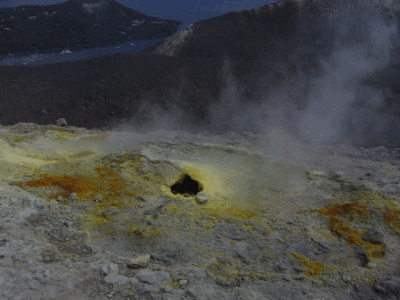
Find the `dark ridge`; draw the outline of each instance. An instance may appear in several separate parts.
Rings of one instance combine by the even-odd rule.
[[[254,9],[228,13],[224,15],[195,23],[190,28],[191,34],[181,42],[175,35],[171,36],[144,50],[143,53],[158,54],[165,54],[171,52],[171,48],[174,47],[174,56],[195,57],[222,59],[226,56],[234,60],[249,60],[268,59],[269,61],[288,60],[290,55],[295,54],[299,44],[306,44],[319,39],[319,44],[314,44],[308,55],[310,59],[315,58],[317,54],[322,55],[331,45],[330,32],[324,23],[327,13],[319,8],[314,1],[302,1],[300,5],[298,1],[283,1]]]
[[[329,22],[335,19],[331,15],[331,2],[323,0],[319,1],[304,0],[300,1],[285,1],[247,11],[232,13],[196,23],[185,30],[191,33],[182,39],[182,31],[168,37],[140,54],[122,53],[58,64],[18,66],[3,66],[0,70],[0,125],[10,125],[20,122],[33,122],[39,124],[54,124],[58,118],[65,118],[69,125],[91,128],[105,128],[128,121],[137,129],[145,124],[158,123],[158,111],[169,117],[176,117],[180,127],[170,129],[194,128],[198,127],[215,130],[229,130],[229,118],[238,112],[233,110],[221,124],[213,123],[213,108],[230,85],[230,79],[235,83],[235,90],[243,108],[253,104],[264,104],[271,90],[285,88],[294,90],[289,97],[279,98],[280,104],[300,111],[306,107],[308,83],[321,74],[320,58],[329,57],[332,50],[333,34]],[[384,106],[377,108],[361,107],[365,110],[400,117],[400,58],[397,44],[391,65],[366,79],[365,84],[381,89],[384,94]],[[232,65],[230,74],[223,74],[227,60]],[[400,146],[400,139],[387,141],[392,146]],[[371,144],[378,137],[371,135]],[[304,83],[300,88],[291,84]],[[399,19],[399,13],[389,13]],[[67,2],[73,5],[79,0]],[[354,29],[351,36],[358,35]],[[367,134],[372,129],[366,128]]]
[[[54,124],[56,119],[64,117],[70,125],[91,128],[106,127],[122,119],[131,119],[136,126],[151,119],[151,106],[155,105],[166,110],[178,107],[184,112],[190,122],[197,120],[202,123],[208,112],[208,104],[219,97],[223,79],[220,77],[221,61],[215,60],[176,58],[159,55],[141,55],[129,53],[122,53],[89,59],[55,64],[19,66],[3,66],[0,70],[0,125],[9,125],[21,122],[32,122],[43,125],[48,124]],[[182,84],[183,77],[187,82]],[[180,95],[175,94],[180,90]],[[146,106],[148,111],[143,111]]]

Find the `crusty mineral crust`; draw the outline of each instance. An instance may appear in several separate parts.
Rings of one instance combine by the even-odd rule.
[[[270,135],[191,135],[184,132],[163,131],[141,134],[125,131],[115,132],[85,129],[76,127],[20,123],[13,126],[0,126],[0,298],[25,299],[29,298],[48,299],[77,297],[81,299],[133,298],[176,299],[283,299],[289,296],[296,299],[364,299],[372,295],[376,300],[397,297],[400,219],[398,171],[400,164],[395,149],[390,151],[382,147],[366,149],[347,146],[315,146],[302,144],[294,139],[286,140],[286,148],[275,151],[277,133]],[[200,183],[209,200],[199,205],[194,196],[173,193],[170,188],[184,173]]]

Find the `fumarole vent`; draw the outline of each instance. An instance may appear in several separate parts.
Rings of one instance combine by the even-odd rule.
[[[171,192],[175,194],[179,194],[186,195],[194,196],[199,192],[203,190],[202,184],[197,181],[192,179],[189,175],[186,174],[174,184],[171,187]]]

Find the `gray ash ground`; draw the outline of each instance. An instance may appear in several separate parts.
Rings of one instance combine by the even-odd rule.
[[[148,134],[138,134],[130,132],[105,132],[74,127],[44,126],[20,123],[15,126],[0,126],[0,299],[354,299],[398,299],[400,295],[399,245],[400,237],[400,170],[399,149],[353,147],[344,145],[318,146],[304,144],[277,130],[266,135],[232,134],[218,136],[161,131]],[[188,175],[209,198],[201,205],[191,193],[173,193],[170,187],[182,181]]]

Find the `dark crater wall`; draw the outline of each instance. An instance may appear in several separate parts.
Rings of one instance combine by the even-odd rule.
[[[190,27],[191,33],[184,39],[179,39],[179,33],[170,36],[139,54],[122,53],[65,63],[31,66],[3,66],[0,70],[0,125],[10,125],[19,122],[32,122],[40,124],[54,124],[56,119],[64,117],[70,125],[92,128],[109,126],[127,120],[138,126],[157,121],[157,113],[164,113],[164,117],[178,118],[180,129],[203,128],[230,130],[229,126],[213,123],[213,110],[232,85],[240,101],[239,110],[255,103],[261,107],[271,91],[281,89],[290,95],[279,100],[283,106],[299,112],[306,108],[310,82],[321,74],[321,58],[329,57],[335,47],[335,18],[340,14],[329,1],[285,1],[247,11],[236,12],[196,23]],[[388,115],[400,118],[400,87],[398,80],[400,73],[399,46],[395,42],[391,64],[364,79],[365,84],[382,90],[385,105],[378,107],[360,107],[383,116]],[[398,12],[377,8],[372,10],[389,22],[400,17]],[[362,27],[355,26],[347,38],[340,42],[345,44],[362,34]],[[106,9],[115,2],[105,1],[97,14],[101,25],[104,20],[101,9]],[[342,11],[352,14],[358,8],[346,7],[346,1],[334,1],[343,6]],[[400,139],[390,140],[386,144],[400,147]],[[80,2],[75,0],[67,2],[72,6]],[[224,73],[228,61],[232,68]],[[378,137],[372,136],[370,143],[375,143]],[[358,0],[350,3],[360,5],[364,2]],[[165,55],[174,46],[174,54]],[[235,107],[231,113],[233,118],[237,112]],[[113,10],[122,9],[118,3]],[[352,106],[363,106],[355,101]],[[69,23],[74,23],[72,15]],[[400,128],[400,122],[394,128]],[[359,18],[362,22],[363,14]]]
[[[347,26],[349,31],[354,33],[353,37],[349,34],[341,40],[341,44],[352,43],[361,37],[363,28],[368,20],[374,18],[389,21],[400,21],[400,12],[391,10],[381,5],[364,8],[368,2],[361,0],[347,1],[339,0],[335,1],[319,0],[290,0],[270,4],[254,9],[229,13],[193,24],[190,28],[191,33],[183,40],[175,40],[179,47],[174,46],[173,56],[223,59],[227,57],[233,60],[248,60],[289,61],[304,65],[317,63],[317,60],[330,54],[333,49],[338,46],[337,31]],[[170,53],[173,36],[164,39],[143,51],[143,53],[154,54],[165,54]]]
[[[0,124],[5,125],[20,122],[34,122],[40,124],[53,124],[58,117],[65,117],[70,125],[92,128],[105,126],[114,120],[132,118],[138,124],[147,120],[152,111],[143,111],[142,106],[150,107],[155,104],[161,109],[169,110],[176,106],[186,112],[188,119],[193,120],[207,116],[208,102],[219,97],[222,80],[218,74],[222,63],[217,60],[211,60],[169,57],[158,55],[117,54],[97,58],[59,64],[31,66],[3,66],[0,70]]]
[[[326,23],[326,14],[313,2],[309,1],[301,5],[293,1],[285,1],[260,7],[255,9],[229,13],[224,15],[195,23],[190,29],[194,32],[183,41],[174,56],[197,57],[221,59],[228,57],[234,60],[251,60],[266,59],[272,61],[292,60],[291,55],[295,54],[300,45],[306,45],[311,46],[306,57],[302,57],[302,61],[314,58],[318,55],[324,55],[332,45],[331,32]],[[161,49],[165,46],[165,40],[161,41],[142,52],[163,54]]]

